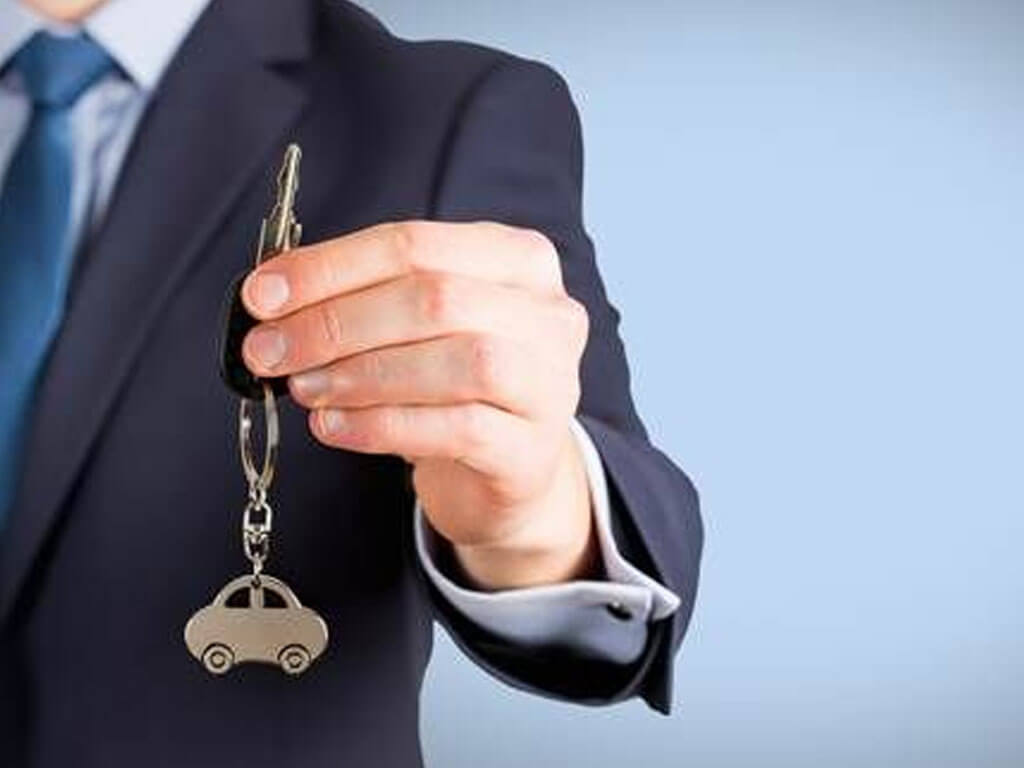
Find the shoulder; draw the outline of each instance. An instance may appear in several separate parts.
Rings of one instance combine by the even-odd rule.
[[[346,0],[314,0],[318,11],[317,48],[328,61],[364,87],[374,89],[380,99],[407,99],[413,102],[429,101],[441,110],[469,100],[481,90],[526,90],[538,95],[553,94],[563,98],[569,93],[564,80],[548,65],[493,48],[465,41],[445,40],[412,41],[395,35],[377,18],[364,9]]]

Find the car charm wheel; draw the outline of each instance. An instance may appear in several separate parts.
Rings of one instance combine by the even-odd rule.
[[[309,652],[305,648],[300,645],[289,645],[282,650],[278,657],[279,663],[283,671],[291,675],[298,675],[306,671],[310,665],[311,659]]]
[[[212,644],[203,652],[202,661],[207,670],[211,673],[217,675],[225,674],[233,666],[234,658],[232,651],[226,646],[222,644]]]

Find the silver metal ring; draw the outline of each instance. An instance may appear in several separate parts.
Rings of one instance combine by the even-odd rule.
[[[278,452],[280,436],[278,414],[275,396],[269,383],[263,382],[264,399],[265,445],[261,469],[257,470],[257,464],[253,456],[252,441],[252,431],[253,421],[250,413],[252,401],[245,399],[241,400],[239,410],[239,447],[242,466],[250,488],[258,488],[265,492],[271,485],[274,475]]]

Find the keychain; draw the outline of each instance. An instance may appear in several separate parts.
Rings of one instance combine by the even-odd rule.
[[[238,434],[241,461],[248,487],[248,500],[243,512],[242,529],[243,550],[252,567],[252,572],[234,579],[221,589],[211,603],[192,615],[183,632],[187,648],[212,675],[223,675],[236,665],[251,662],[278,665],[287,675],[301,675],[325,650],[329,634],[323,618],[311,609],[303,606],[287,584],[263,572],[269,554],[274,512],[267,498],[275,471],[280,435],[275,391],[281,393],[284,381],[255,378],[241,362],[240,341],[255,322],[242,307],[240,291],[244,273],[233,284],[222,350],[222,374],[229,387],[240,395]],[[290,144],[277,180],[276,203],[262,223],[256,265],[298,244],[302,232],[294,212],[301,152],[298,145]],[[262,465],[255,462],[252,444],[253,419],[251,412],[255,401],[262,400],[265,424],[265,444]]]

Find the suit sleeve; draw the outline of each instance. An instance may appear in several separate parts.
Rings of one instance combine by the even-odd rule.
[[[703,539],[697,494],[688,477],[651,443],[632,402],[626,357],[618,331],[619,313],[609,304],[595,261],[594,250],[582,222],[582,140],[578,116],[565,82],[546,65],[510,57],[502,60],[475,84],[457,116],[439,168],[432,207],[432,218],[448,221],[491,220],[542,231],[559,250],[564,282],[569,293],[587,307],[591,331],[581,364],[582,394],[577,416],[596,446],[607,476],[616,544],[628,560],[679,596],[682,604],[670,617],[651,624],[644,652],[629,666],[582,657],[568,648],[519,647],[484,631],[461,615],[427,582],[436,613],[456,642],[476,663],[505,682],[533,692],[586,704],[605,704],[640,695],[655,710],[668,713],[672,699],[672,666],[693,611]]]

